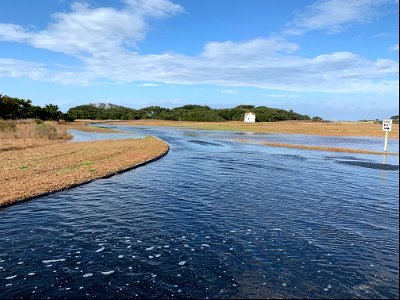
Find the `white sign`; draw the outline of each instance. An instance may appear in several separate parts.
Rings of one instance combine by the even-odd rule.
[[[392,120],[390,119],[386,119],[388,120],[383,120],[383,131],[391,131],[392,124]]]

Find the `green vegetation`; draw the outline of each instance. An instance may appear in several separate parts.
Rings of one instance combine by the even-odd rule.
[[[228,109],[213,109],[207,106],[193,105],[186,105],[171,109],[163,108],[159,106],[151,106],[137,110],[111,104],[99,103],[101,104],[92,104],[77,106],[70,109],[67,113],[72,119],[97,119],[101,120],[110,119],[128,120],[149,119],[162,120],[185,121],[213,122],[234,121],[242,121],[245,113],[251,111],[256,114],[256,121],[261,122],[291,120],[310,120],[309,116],[296,113],[291,110],[287,111],[282,109],[269,108],[264,106],[255,107],[254,105],[240,105],[234,108]]]
[[[60,120],[58,119],[72,120],[68,115],[64,114],[59,110],[57,105],[48,104],[43,107],[37,106],[32,105],[31,100],[27,99],[21,99],[0,94],[0,119],[27,119],[31,118],[43,120]]]
[[[289,111],[262,106],[246,105],[241,105],[228,109],[213,109],[208,106],[194,105],[186,105],[171,109],[154,106],[146,107],[138,110],[108,103],[80,105],[69,109],[67,113],[63,113],[59,110],[57,105],[48,104],[43,107],[32,105],[31,100],[15,98],[0,94],[0,119],[27,119],[31,118],[43,120],[58,120],[63,119],[67,121],[72,121],[76,119],[110,120],[128,120],[149,119],[162,120],[185,121],[213,122],[234,121],[242,121],[245,113],[251,111],[255,113],[257,122],[268,122],[288,120],[310,120],[309,116],[296,113],[291,110]]]

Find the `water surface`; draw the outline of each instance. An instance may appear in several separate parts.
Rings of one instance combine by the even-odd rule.
[[[111,127],[146,135],[154,135],[168,142],[171,148],[167,156],[148,165],[122,174],[5,208],[0,210],[0,298],[135,298],[399,298],[399,183],[398,156],[350,154],[270,147],[234,142],[242,133],[155,127],[116,126]],[[365,138],[337,138],[291,135],[290,142],[357,148],[362,146],[367,150],[378,148],[378,140]],[[287,142],[287,135],[267,135],[276,141]],[[78,140],[89,139],[89,135],[73,132]],[[96,135],[100,139],[116,135],[111,133]],[[245,134],[258,140],[267,136]],[[394,141],[392,147],[398,147],[398,142]]]

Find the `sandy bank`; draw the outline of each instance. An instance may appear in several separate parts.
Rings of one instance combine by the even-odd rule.
[[[165,155],[170,150],[166,143],[154,137],[149,137],[142,139],[111,140],[88,142],[62,142],[30,148],[0,152],[0,206],[8,205],[17,202],[68,188],[91,181],[95,179],[107,177],[147,163]]]

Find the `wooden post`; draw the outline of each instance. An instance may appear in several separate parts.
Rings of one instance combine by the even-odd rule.
[[[386,131],[385,130],[385,135],[384,150],[385,154],[387,151],[387,147],[388,137],[388,133],[390,132]]]
[[[390,119],[388,120],[383,120],[383,128],[382,128],[385,132],[384,150],[384,154],[388,153],[387,152],[388,136],[390,130],[391,132],[392,120]]]

